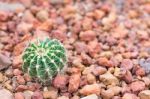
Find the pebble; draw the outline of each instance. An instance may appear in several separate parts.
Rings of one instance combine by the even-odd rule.
[[[92,84],[96,82],[96,79],[94,75],[90,73],[88,74],[87,75],[87,80],[89,84]]]
[[[123,59],[121,63],[121,67],[127,69],[127,70],[131,70],[133,68],[133,64],[131,60],[129,59]]]
[[[28,87],[24,85],[18,85],[16,89],[16,91],[23,91],[27,89]]]
[[[129,93],[125,93],[122,98],[123,99],[139,99],[135,94]]]
[[[80,99],[99,99],[97,95],[96,94],[93,94],[89,95],[85,97],[84,97]]]
[[[78,53],[85,52],[85,53],[88,52],[88,48],[87,45],[83,42],[75,42],[74,45],[75,48]]]
[[[54,87],[58,88],[59,89],[64,89],[66,86],[68,82],[68,77],[65,75],[58,75],[54,78],[53,83]]]
[[[69,97],[65,96],[61,96],[56,99],[69,99]]]
[[[86,41],[91,41],[95,39],[96,37],[96,33],[94,31],[90,30],[84,32],[82,32],[81,31],[79,36],[81,40]]]
[[[148,77],[142,77],[142,79],[147,87],[148,86],[150,85],[150,78]]]
[[[97,40],[92,40],[94,41],[90,41],[88,44],[88,49],[90,56],[95,57],[97,57],[97,54],[99,54],[101,50],[100,45]]]
[[[48,11],[44,10],[40,10],[39,13],[38,11],[36,15],[37,19],[38,19],[42,22],[46,21],[48,19],[49,15]]]
[[[9,17],[9,13],[4,11],[0,11],[0,21],[7,21],[8,17]]]
[[[93,70],[92,68],[92,73],[96,76],[102,75],[103,74],[107,72],[107,69],[105,67],[99,66],[94,66]]]
[[[4,80],[4,77],[2,73],[0,73],[0,82],[1,84]]]
[[[115,94],[113,90],[107,89],[109,90],[103,90],[102,89],[101,94],[103,98],[104,99],[112,99],[112,98]]]
[[[65,41],[67,38],[67,34],[66,33],[59,30],[56,30],[52,31],[51,35],[52,37],[61,41]]]
[[[16,28],[18,33],[28,33],[33,27],[33,25],[29,23],[25,22],[22,22],[18,24],[17,27],[18,28]]]
[[[9,91],[6,89],[0,89],[0,99],[13,99],[13,94]]]
[[[138,96],[141,98],[139,99],[150,99],[150,90],[144,90],[140,92]]]
[[[15,93],[14,97],[16,98],[14,99],[25,99],[23,93],[21,92],[17,92],[19,93]]]
[[[124,74],[122,78],[123,78],[123,80],[127,83],[131,83],[133,81],[133,77],[130,71],[128,69],[125,74]]]
[[[130,86],[130,87],[133,92],[137,92],[141,91],[145,89],[145,83],[141,81],[134,81],[136,82],[132,82]],[[138,86],[138,87],[137,88],[137,86]]]
[[[35,91],[32,96],[32,99],[43,99],[43,96],[41,92],[39,91]]]
[[[100,80],[101,81],[106,85],[118,85],[119,84],[119,80],[113,75],[109,72],[106,72],[106,73],[99,76]]]
[[[20,11],[20,12],[24,10],[26,8],[20,3],[6,3],[0,2],[0,10],[5,11],[9,11],[7,12],[12,11]]]
[[[144,68],[146,73],[149,73],[150,71],[150,66],[149,68],[150,62],[147,58],[147,60],[143,59],[140,59],[139,62],[140,66]]]
[[[24,98],[27,99],[31,99],[33,94],[33,93],[34,92],[30,91],[27,90],[23,92]]]
[[[136,70],[136,75],[139,76],[144,76],[146,73],[144,68],[140,68]]]
[[[16,76],[21,75],[22,72],[18,69],[14,69],[13,72],[14,75]]]
[[[102,57],[98,59],[98,64],[101,66],[109,67],[108,68],[113,66],[113,65],[112,61],[108,60],[106,57]]]
[[[11,57],[8,57],[0,53],[0,70],[2,70],[6,68],[10,65],[12,64],[12,62],[10,58]]]
[[[97,84],[92,84],[90,85],[86,85],[78,92],[82,95],[86,95],[95,94],[99,95],[101,91],[101,89],[99,85]]]
[[[50,98],[51,99],[57,99],[58,95],[58,90],[54,88],[51,87],[50,90],[46,91],[43,92],[43,95],[44,99]]]
[[[18,85],[19,84],[25,84],[25,80],[24,80],[23,76],[18,75],[17,78]]]
[[[80,79],[81,75],[80,73],[78,73],[71,75],[71,76],[69,80],[68,92],[72,93],[73,92],[77,91],[79,87],[80,83]]]
[[[9,68],[5,71],[5,75],[8,77],[12,77],[13,75],[13,69],[11,68]]]

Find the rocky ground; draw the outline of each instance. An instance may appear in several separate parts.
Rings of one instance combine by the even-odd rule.
[[[0,99],[150,99],[150,33],[150,0],[0,0]],[[68,60],[68,65],[63,74],[60,74],[55,77],[50,85],[43,85],[36,81],[30,78],[28,74],[22,72],[21,65],[22,67],[22,54],[28,43],[32,40],[38,37],[47,37],[59,39],[64,45],[67,50]]]

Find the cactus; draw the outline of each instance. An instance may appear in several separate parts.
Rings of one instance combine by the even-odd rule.
[[[42,40],[44,41],[37,40],[37,42],[31,43],[29,45],[25,50],[23,54],[23,64],[22,68],[24,72],[26,72],[33,78],[37,78],[41,81],[44,82],[51,81],[54,76],[61,71],[66,64],[67,59],[66,58],[66,53],[65,49],[62,44],[58,40],[54,39],[51,40],[47,38],[48,39]]]

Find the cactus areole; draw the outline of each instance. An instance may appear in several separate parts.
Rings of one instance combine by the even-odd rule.
[[[23,54],[23,64],[22,68],[24,72],[26,72],[33,78],[37,78],[42,82],[44,82],[51,81],[54,76],[61,71],[66,64],[67,59],[66,56],[66,52],[64,46],[58,40],[54,39],[51,39],[53,40],[46,38],[48,39],[42,40],[44,41],[37,40],[37,42],[31,43],[29,45],[25,50]]]

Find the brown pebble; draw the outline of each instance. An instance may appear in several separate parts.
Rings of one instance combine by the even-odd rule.
[[[114,66],[113,65],[112,61],[109,61],[106,57],[102,57],[98,59],[98,64],[102,66],[110,67]]]
[[[81,31],[79,36],[81,40],[86,41],[90,41],[95,39],[96,35],[97,34],[93,31],[91,30],[87,30],[89,31],[82,32]]]
[[[17,78],[17,82],[20,84],[25,84],[25,80],[24,80],[23,76],[18,75]]]
[[[80,94],[85,95],[95,94],[99,95],[101,91],[101,89],[99,85],[97,84],[92,84],[90,85],[85,85],[79,92]]]
[[[58,75],[54,78],[53,83],[54,87],[58,88],[63,89],[65,88],[67,83],[68,83],[68,77],[65,75]]]
[[[70,77],[69,81],[69,85],[68,90],[69,92],[73,92],[77,91],[80,83],[80,80],[81,74],[79,73],[75,74],[74,74]]]
[[[101,75],[105,73],[106,73],[107,69],[105,67],[99,66],[94,66],[93,71],[92,69],[92,73],[96,76]]]
[[[107,89],[109,90],[103,90],[102,89],[101,94],[104,99],[111,99],[115,94],[113,90]]]
[[[16,92],[14,96],[15,98],[16,99],[25,99],[23,93],[19,92],[17,94]]]
[[[134,92],[138,92],[144,90],[145,88],[145,83],[141,81],[134,81],[136,82],[132,82],[130,86],[132,91]]]
[[[135,94],[129,93],[125,93],[122,98],[123,99],[139,99]]]
[[[14,69],[13,74],[16,76],[21,75],[22,72],[18,69]]]
[[[43,99],[43,96],[41,92],[39,91],[37,91],[33,93],[32,98],[33,99]]]
[[[129,59],[123,59],[121,65],[121,67],[127,69],[127,70],[131,70],[133,68],[133,64],[131,60]]]

